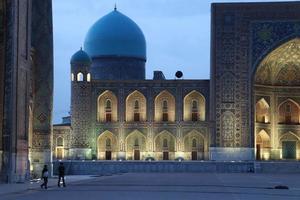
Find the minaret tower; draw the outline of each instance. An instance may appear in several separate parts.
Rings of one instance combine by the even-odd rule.
[[[70,148],[69,155],[70,159],[91,159],[91,132],[90,128],[91,108],[91,104],[90,100],[91,94],[91,77],[90,70],[91,60],[88,54],[81,49],[72,56],[71,61],[71,124],[71,129]]]

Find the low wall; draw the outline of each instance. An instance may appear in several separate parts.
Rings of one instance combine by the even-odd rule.
[[[191,162],[187,161],[180,162],[168,161],[153,161],[149,162],[143,161],[64,161],[67,176],[68,175],[100,175],[120,173],[198,173],[203,173],[207,172],[216,173],[242,173],[253,172],[254,168],[253,162],[231,162],[195,161]],[[53,165],[54,170],[54,174],[56,175],[59,162],[54,162]]]
[[[300,173],[300,162],[296,161],[285,161],[287,162],[279,161],[266,161],[264,162],[255,162],[254,164],[254,168],[256,173]]]

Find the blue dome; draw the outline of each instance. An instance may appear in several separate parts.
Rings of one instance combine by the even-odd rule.
[[[91,62],[91,60],[89,56],[86,52],[81,49],[75,53],[71,58],[71,64],[75,63],[90,64]]]
[[[115,10],[106,15],[98,20],[89,30],[85,39],[84,46],[85,51],[92,57],[115,56],[119,56],[140,58],[146,60],[146,43],[145,38],[141,30],[136,23],[126,16],[115,9]]]

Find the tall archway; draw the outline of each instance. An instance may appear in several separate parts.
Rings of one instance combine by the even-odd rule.
[[[204,96],[200,93],[194,90],[192,91],[184,97],[184,117],[183,115],[184,121],[205,121],[205,100]]]
[[[147,120],[146,117],[146,111],[147,105],[145,96],[140,92],[136,90],[135,91],[128,95],[126,99],[126,120],[127,122],[131,122],[135,121],[136,122],[140,121],[142,122]]]
[[[98,138],[97,143],[98,159],[103,160],[112,160],[116,159],[118,148],[118,142],[117,138],[112,132],[108,131],[104,131],[104,132],[100,134]]]
[[[254,139],[256,146],[256,159],[265,159],[269,153],[271,159],[279,159],[283,157],[277,149],[282,149],[282,143],[280,140],[280,130],[284,129],[288,129],[295,132],[294,129],[298,129],[300,124],[299,118],[300,108],[299,110],[300,86],[300,38],[294,38],[280,45],[267,54],[258,65],[253,76],[253,95],[254,103],[253,107],[255,111],[254,124],[254,130],[268,130],[269,134],[263,133],[262,131],[256,134]],[[268,152],[266,152],[265,143],[271,139],[269,138],[273,138],[271,142],[268,142]],[[257,152],[257,150],[262,147],[261,152]],[[285,144],[289,144],[287,141]],[[267,137],[268,134],[269,140]]]
[[[269,160],[270,156],[270,149],[271,145],[270,141],[270,137],[266,131],[265,130],[261,130],[260,132],[256,134],[256,139],[255,143],[256,147],[256,159],[259,160]]]
[[[146,137],[144,134],[137,130],[135,130],[129,134],[128,135],[125,140],[126,150],[126,156],[128,160],[144,160],[144,159],[146,152]]]
[[[296,134],[290,131],[281,136],[279,139],[279,146],[281,150],[281,158],[287,160],[295,159],[299,159],[300,157],[300,137]]]
[[[175,97],[169,92],[165,90],[164,90],[157,95],[155,99],[155,114],[154,118],[156,122],[162,122],[160,121],[169,122],[174,122],[175,120]]]
[[[98,110],[97,115],[97,117],[98,121],[103,123],[110,122],[115,122],[119,119],[117,119],[118,115],[117,110],[118,105],[118,101],[116,96],[112,91],[106,90],[98,97],[97,110]]]
[[[155,146],[155,150],[156,158],[159,160],[174,160],[175,158],[176,144],[176,140],[175,136],[171,133],[165,130],[165,131],[160,132],[159,134],[155,136],[154,140]]]
[[[207,152],[207,141],[203,135],[199,132],[195,130],[190,131],[192,132],[187,133],[184,137],[184,147],[185,157],[189,160],[204,160],[206,157],[205,152]]]
[[[262,98],[256,103],[255,110],[255,114],[256,122],[259,123],[269,123],[270,119],[270,107],[269,105],[264,98]]]
[[[278,115],[279,113],[278,122],[280,124],[292,124],[296,125],[300,123],[300,108],[299,104],[295,101],[289,98],[279,104],[278,109]]]

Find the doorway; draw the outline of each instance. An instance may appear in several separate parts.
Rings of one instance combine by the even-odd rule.
[[[285,159],[296,159],[296,141],[283,141],[282,144],[282,158]]]
[[[164,153],[163,151],[163,160],[169,160],[169,152],[165,151]]]
[[[256,144],[256,160],[261,160],[261,145],[260,144]]]
[[[198,158],[197,151],[192,151],[192,160],[198,160]]]
[[[111,160],[112,158],[112,152],[110,151],[106,151],[105,156],[106,160]]]
[[[134,150],[134,160],[140,160],[140,150]]]

